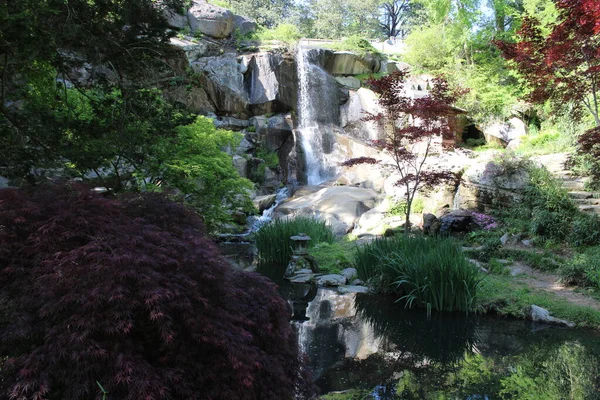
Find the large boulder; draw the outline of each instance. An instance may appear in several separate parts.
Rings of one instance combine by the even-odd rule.
[[[230,11],[218,6],[209,3],[205,0],[193,0],[192,5],[187,13],[188,22],[192,32],[199,32],[210,37],[220,39],[229,37],[234,29],[234,16]]]
[[[275,210],[274,214],[275,218],[291,218],[299,216],[309,216],[321,218],[328,222],[332,227],[336,235],[343,235],[352,230],[359,219],[363,214],[376,206],[378,202],[378,193],[372,190],[352,187],[341,187],[328,187],[302,197],[294,198],[279,205]]]
[[[340,51],[334,53],[325,66],[326,70],[333,75],[343,75],[341,76],[355,75],[379,72],[381,65],[381,61],[376,57],[367,55],[363,57],[351,52],[345,51]]]
[[[184,105],[186,109],[192,112],[203,115],[207,115],[215,113],[216,109],[208,94],[203,87],[189,87],[181,85],[171,86],[164,89],[163,94],[170,102],[178,102]]]
[[[382,125],[372,121],[362,120],[370,114],[377,114],[383,111],[378,103],[378,97],[372,90],[365,88],[360,88],[349,92],[349,100],[340,108],[341,124],[347,134],[361,140],[376,140],[385,138],[385,131]],[[343,78],[346,79],[354,79],[352,78]]]
[[[529,183],[529,174],[527,168],[516,163],[514,168],[509,168],[496,161],[488,160],[475,164],[467,169],[463,175],[462,180],[454,200],[454,206],[457,208],[468,209],[477,209],[481,211],[485,211],[500,206],[508,206],[522,197],[522,193]]]
[[[278,151],[284,147],[285,147],[286,143],[293,145],[293,122],[290,114],[276,114],[268,119],[266,127],[266,146],[269,151]],[[288,146],[287,152],[291,151],[291,147]]]
[[[183,15],[176,11],[171,9],[166,9],[163,13],[166,19],[169,26],[173,28],[183,30],[189,26],[187,15]]]
[[[467,233],[477,228],[471,212],[464,210],[455,210],[443,216],[439,220],[439,233],[443,235],[447,235],[463,233]],[[431,223],[435,225],[435,221]]]
[[[258,29],[258,24],[254,21],[242,16],[234,15],[234,29],[239,35],[244,36],[250,34],[254,32]]]
[[[253,202],[254,206],[258,209],[259,213],[260,214],[261,214],[275,203],[276,199],[276,194],[269,194],[271,195],[257,196],[254,200],[253,198]]]
[[[514,117],[507,121],[499,121],[491,123],[483,128],[483,133],[487,143],[493,143],[505,147],[512,141],[518,141],[527,134],[526,124],[520,119],[516,117]]]
[[[280,53],[266,52],[262,52],[253,55],[243,56],[241,62],[243,66],[245,78],[245,85],[249,94],[249,100],[252,113],[256,115],[274,112],[285,112],[296,108],[297,90],[296,65],[292,57]]]
[[[341,77],[336,77],[337,82],[344,87],[351,89],[356,90],[360,89],[361,85],[361,81],[358,79],[352,76],[339,76]]]
[[[214,57],[201,57],[191,63],[191,66],[194,72],[203,74],[201,76],[206,91],[218,111],[232,116],[246,118],[249,113],[249,99],[244,86],[244,77],[240,71],[240,67],[236,53],[226,53],[222,55]]]
[[[238,155],[234,155],[233,158],[233,164],[238,173],[241,177],[246,178],[248,177],[248,160],[244,157]]]

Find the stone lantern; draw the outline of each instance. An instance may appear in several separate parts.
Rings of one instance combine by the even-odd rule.
[[[318,267],[315,259],[308,254],[308,243],[310,242],[311,238],[303,232],[298,235],[290,237],[294,245],[293,254],[285,272],[284,278],[289,278],[295,275],[296,272],[302,270],[309,269],[314,273],[318,272]]]

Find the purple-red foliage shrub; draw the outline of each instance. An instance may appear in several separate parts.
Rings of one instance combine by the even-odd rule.
[[[157,195],[132,196],[115,199],[104,198],[81,187],[54,186],[32,190],[0,189],[0,399],[49,400],[102,399],[100,384],[108,392],[107,399],[149,400],[174,399],[291,399],[299,383],[299,358],[295,335],[289,323],[289,310],[273,284],[259,275],[235,271],[227,265],[212,242],[204,236],[200,218],[182,206]]]

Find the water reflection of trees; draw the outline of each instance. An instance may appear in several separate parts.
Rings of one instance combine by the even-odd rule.
[[[404,358],[409,357],[423,363],[430,363],[453,364],[462,359],[465,351],[470,352],[477,342],[475,326],[475,320],[462,314],[448,313],[435,313],[426,319],[422,310],[407,310],[402,305],[382,296],[357,296],[355,302],[357,313],[364,321],[370,323],[377,335],[386,339]]]
[[[445,314],[432,316],[429,320],[422,313],[407,311],[401,306],[385,299],[367,296],[357,296],[355,303],[359,316],[372,325],[376,333],[387,340],[388,358],[378,354],[379,370],[385,368],[389,373],[381,375],[378,388],[385,387],[389,399],[490,399],[494,398],[511,399],[577,400],[600,399],[599,363],[600,359],[600,338],[596,335],[553,329],[534,333],[529,324]],[[356,364],[372,365],[370,358]],[[510,340],[520,343],[511,346]],[[355,369],[359,365],[347,366]]]

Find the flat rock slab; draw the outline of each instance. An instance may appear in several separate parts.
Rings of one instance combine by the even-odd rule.
[[[313,274],[298,274],[288,278],[292,283],[309,283],[313,280],[314,276]]]
[[[367,293],[369,292],[369,288],[365,286],[344,285],[338,287],[337,290],[340,294],[357,293]]]
[[[334,274],[328,274],[330,275],[325,275],[317,277],[316,280],[317,285],[322,286],[339,286],[347,284],[347,280],[345,276]]]
[[[346,187],[339,186],[320,189],[316,192],[300,197],[294,198],[281,204],[276,208],[274,218],[291,218],[302,216],[320,218],[330,224],[333,230],[336,235],[343,235],[352,229],[362,214],[375,207],[379,200],[379,195],[375,190],[352,187]]]

